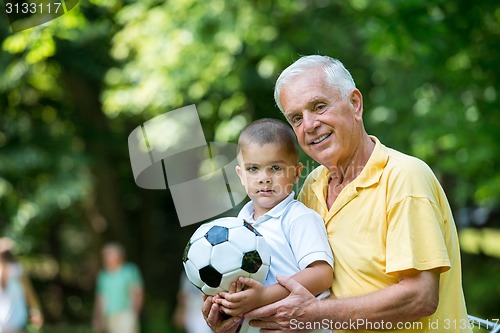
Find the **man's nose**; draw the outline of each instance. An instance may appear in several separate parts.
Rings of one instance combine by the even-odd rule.
[[[308,111],[304,111],[303,115],[303,119],[304,129],[306,132],[312,132],[316,128],[319,126],[319,122],[317,118],[317,115],[313,113]]]

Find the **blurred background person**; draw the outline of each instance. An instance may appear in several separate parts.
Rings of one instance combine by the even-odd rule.
[[[188,333],[211,333],[213,332],[206,323],[203,317],[202,311],[201,311],[203,303],[203,295],[200,290],[195,287],[187,278],[186,274],[182,271],[180,282],[180,287],[177,296],[177,303],[172,320],[176,328],[181,329]]]
[[[94,308],[93,325],[94,330],[98,332],[115,333],[137,333],[140,331],[139,326],[139,315],[141,311],[143,303],[143,281],[138,267],[134,264],[125,262],[125,252],[122,246],[117,243],[110,243],[105,245],[102,251],[102,255],[104,268],[98,273]]]
[[[34,290],[28,277],[24,272],[21,265],[17,261],[13,252],[13,246],[14,244],[12,240],[4,237],[0,239],[0,333],[25,333],[29,318],[35,328],[39,329],[43,324],[43,319],[38,298]]]

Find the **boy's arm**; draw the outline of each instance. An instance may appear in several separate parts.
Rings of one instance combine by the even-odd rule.
[[[240,316],[247,312],[262,306],[273,303],[282,299],[289,295],[289,290],[279,284],[275,284],[265,287],[260,283],[250,278],[244,277],[240,277],[238,284],[246,285],[247,289],[236,293],[220,293],[221,298],[217,298],[216,302],[222,306],[222,310],[227,314],[233,316]],[[290,277],[301,284],[313,294],[318,295],[329,288],[333,280],[333,271],[331,266],[325,261],[315,261],[301,271]]]

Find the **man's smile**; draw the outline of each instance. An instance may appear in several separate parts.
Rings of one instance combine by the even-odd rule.
[[[310,141],[309,145],[310,144],[312,145],[317,144],[322,142],[332,134],[332,132],[328,133],[322,135],[311,141]]]

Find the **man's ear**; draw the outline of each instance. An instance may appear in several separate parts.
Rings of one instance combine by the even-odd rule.
[[[353,107],[354,112],[356,120],[361,121],[362,121],[363,109],[363,98],[361,93],[358,89],[354,89],[351,93],[349,97],[349,101]]]
[[[304,166],[303,165],[301,162],[297,162],[299,163],[296,165],[295,175],[295,179],[294,183],[297,184],[299,179],[300,179],[301,174]]]

